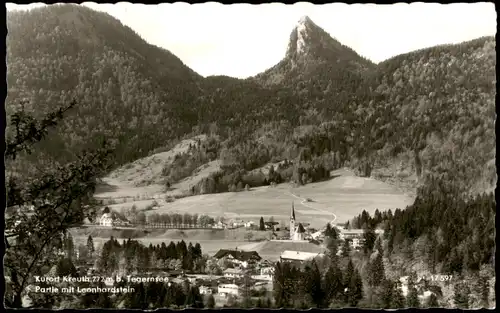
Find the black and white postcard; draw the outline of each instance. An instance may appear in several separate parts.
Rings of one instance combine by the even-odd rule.
[[[428,308],[495,309],[496,122],[496,15],[494,3],[328,4],[297,3],[239,4],[226,5],[220,3],[110,4],[86,2],[81,4],[7,4],[5,131],[5,307],[10,308],[62,309],[257,308],[277,309],[344,308],[383,309]]]

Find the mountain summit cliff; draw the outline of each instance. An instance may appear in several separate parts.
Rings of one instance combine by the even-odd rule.
[[[298,80],[306,79],[311,76],[317,76],[318,71],[327,71],[331,72],[342,71],[348,71],[354,73],[359,73],[371,69],[376,65],[360,56],[353,50],[334,39],[320,27],[315,24],[308,16],[303,16],[298,22],[296,26],[291,32],[288,47],[284,59],[273,67],[255,77],[259,81],[265,85],[284,84]]]

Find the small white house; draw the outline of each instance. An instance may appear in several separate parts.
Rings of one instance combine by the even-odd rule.
[[[228,255],[227,259],[234,264],[241,267],[246,268],[248,267],[248,261],[244,260],[244,261],[236,259],[237,258],[232,257],[232,255]]]
[[[224,223],[219,221],[219,222],[214,225],[213,224],[213,228],[218,229],[224,229],[226,228],[226,224]]]
[[[362,229],[352,229],[348,230],[344,229],[340,229],[339,234],[339,239],[343,240],[347,239],[362,238],[364,233],[364,230]]]
[[[235,284],[222,284],[218,286],[218,291],[219,295],[224,296],[224,297],[230,294],[237,296],[239,295],[239,287]]]
[[[238,227],[246,225],[244,224],[246,223],[242,220],[235,220],[233,221],[232,221],[231,225],[234,227]]]
[[[104,226],[111,227],[113,226],[113,219],[110,213],[104,213],[101,217],[99,221],[100,226]]]
[[[200,294],[204,295],[208,294],[212,294],[213,292],[212,288],[205,286],[200,286],[199,290]]]
[[[247,222],[246,221],[244,225],[246,228],[250,228],[254,226],[255,224],[255,222],[251,221]]]
[[[362,246],[362,240],[359,239],[361,238],[353,238],[350,243],[351,247],[353,248],[357,248]]]
[[[244,276],[244,274],[242,270],[233,268],[226,268],[228,269],[224,270],[224,277],[229,278],[240,278]]]
[[[258,267],[258,273],[257,275],[253,275],[252,278],[256,280],[272,281],[273,279],[274,271],[274,267],[269,264],[266,262],[265,262]]]
[[[268,266],[260,268],[260,274],[263,275],[272,275],[274,272],[274,268],[270,266]]]

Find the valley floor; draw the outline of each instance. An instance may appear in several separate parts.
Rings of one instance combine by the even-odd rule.
[[[247,191],[209,194],[181,198],[169,203],[163,200],[168,194],[157,184],[140,187],[119,179],[119,176],[109,177],[104,180],[108,185],[105,190],[96,194],[96,198],[114,199],[119,203],[108,205],[111,209],[119,211],[129,208],[134,205],[140,210],[155,202],[159,204],[152,210],[145,211],[146,215],[154,213],[177,213],[204,214],[214,217],[222,216],[229,220],[234,219],[258,222],[261,216],[267,221],[272,217],[281,228],[288,227],[291,207],[294,204],[297,221],[319,229],[329,222],[343,223],[365,210],[372,215],[376,209],[380,210],[402,208],[413,203],[414,199],[411,195],[405,194],[392,185],[370,178],[357,177],[349,169],[342,169],[331,172],[332,179],[299,187],[295,187],[287,183],[277,185],[254,188]],[[91,234],[95,240],[108,240],[112,233],[115,238],[136,238],[147,243],[160,243],[164,241],[176,241],[180,240],[200,242],[204,253],[212,254],[220,249],[242,247],[249,248],[249,241],[245,239],[246,230],[226,230],[219,232],[208,230],[171,230],[159,229],[149,233],[127,234],[123,232],[108,230],[89,232],[75,231],[75,237],[84,240]],[[270,240],[271,233],[255,231],[251,240]],[[268,257],[275,258],[281,251],[269,253]],[[124,195],[132,196],[128,199],[123,199]]]

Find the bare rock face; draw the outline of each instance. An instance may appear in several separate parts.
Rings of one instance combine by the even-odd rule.
[[[291,32],[287,50],[284,59],[270,69],[254,78],[265,85],[273,85],[280,84],[302,80],[312,77],[325,76],[331,75],[335,76],[337,72],[349,71],[355,73],[360,73],[374,66],[374,64],[358,55],[357,53],[348,47],[343,45],[318,26],[309,18],[309,17],[305,16],[300,19],[295,27]]]

